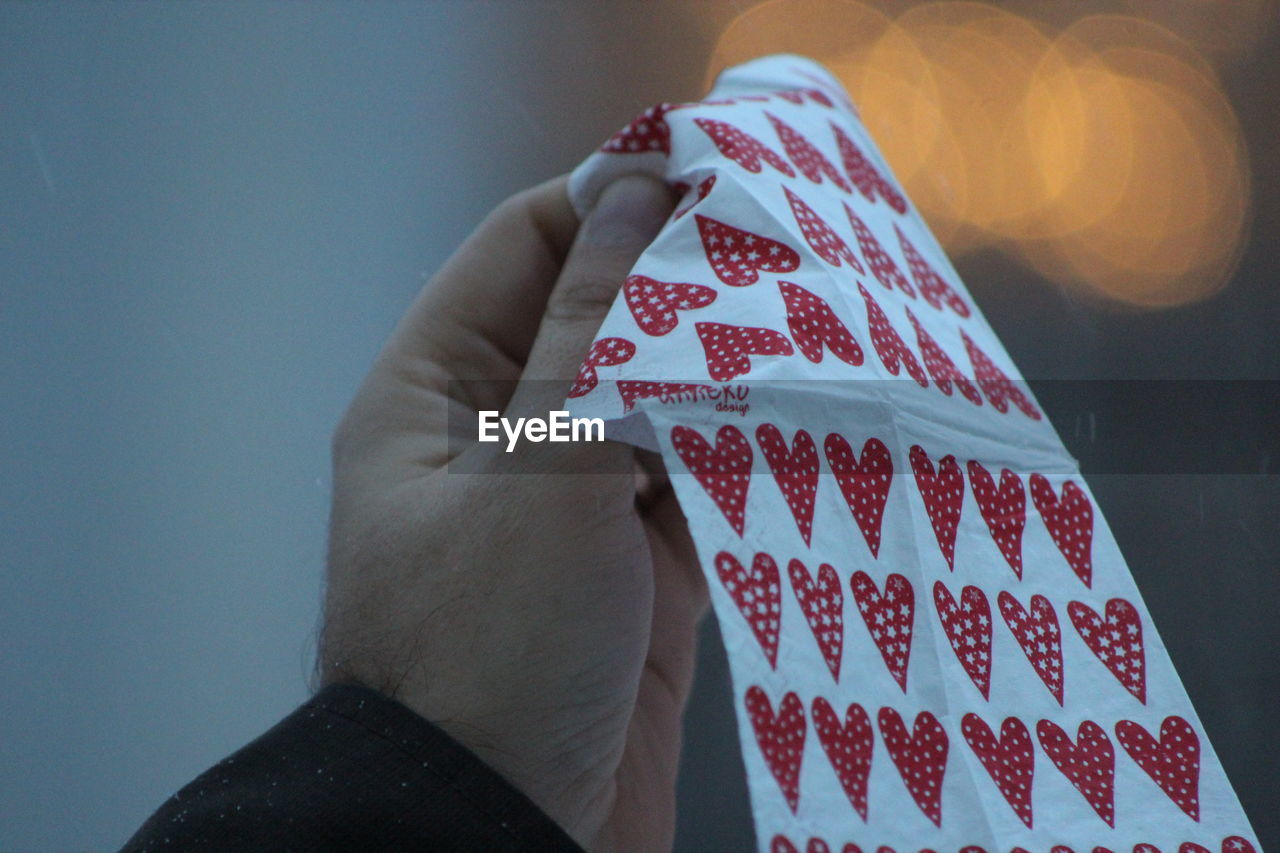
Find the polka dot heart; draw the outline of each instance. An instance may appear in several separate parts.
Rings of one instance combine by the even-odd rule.
[[[998,597],[998,603],[1001,614],[1036,673],[1060,705],[1064,703],[1064,672],[1060,626],[1054,609],[1048,599],[1041,595],[1033,595],[1030,601],[1031,607],[1029,611],[1009,592],[1003,590]]]
[[[819,697],[812,701],[812,718],[818,739],[835,773],[841,787],[853,807],[864,822],[868,819],[868,782],[873,752],[873,730],[869,715],[861,705],[854,703],[849,705],[842,721],[837,712],[825,698]]]
[[[627,339],[616,337],[607,337],[595,341],[589,351],[567,396],[573,398],[584,396],[595,388],[598,383],[597,366],[615,366],[629,361],[636,352],[636,345]]]
[[[757,428],[756,438],[772,474],[789,508],[805,544],[810,545],[816,491],[818,487],[819,468],[817,450],[813,439],[808,432],[799,429],[794,436],[792,446],[788,448],[785,438],[779,429],[771,424],[762,424]]]
[[[698,184],[695,199],[685,206],[676,211],[673,215],[673,220],[679,219],[689,212],[695,206],[709,195],[716,182],[716,176],[712,175]]]
[[[784,192],[787,198],[794,217],[810,247],[826,262],[834,267],[840,267],[842,263],[846,264],[858,273],[865,273],[864,267],[844,240],[806,203],[788,188],[784,187]]]
[[[956,536],[963,504],[964,482],[960,469],[953,455],[948,455],[939,460],[936,471],[926,451],[916,444],[910,450],[909,456],[915,480],[940,549],[949,568],[954,570]]]
[[[756,553],[749,572],[731,553],[721,551],[715,558],[716,573],[725,589],[748,624],[771,666],[776,668],[780,630],[781,608],[780,575],[776,562],[766,553]]]
[[[1197,822],[1200,816],[1198,792],[1200,765],[1200,740],[1192,727],[1184,718],[1174,715],[1165,718],[1161,725],[1158,740],[1137,722],[1126,720],[1118,722],[1115,729],[1117,738],[1126,752],[1152,779],[1176,806]]]
[[[855,454],[846,439],[837,433],[830,433],[824,441],[824,453],[843,497],[873,557],[878,557],[881,538],[881,524],[892,480],[893,468],[891,455],[883,442],[874,437],[867,439],[863,446],[861,458]]]
[[[752,136],[726,122],[712,119],[698,118],[693,121],[711,140],[722,155],[735,162],[750,173],[760,173],[765,163],[788,177],[794,177],[795,173],[791,166],[777,153]]]
[[[830,126],[835,137],[843,166],[850,180],[866,201],[875,203],[877,196],[884,199],[889,206],[900,214],[905,214],[908,208],[906,199],[878,170],[846,133],[835,123],[831,121]]]
[[[1016,473],[1006,468],[1001,471],[1000,485],[997,489],[991,474],[978,461],[970,460],[967,465],[971,490],[978,506],[979,512],[1000,552],[1016,576],[1021,580],[1023,571],[1022,554],[1022,538],[1026,520],[1026,499],[1022,480]]]
[[[751,356],[791,356],[794,351],[791,341],[782,333],[766,328],[737,326],[719,323],[700,322],[695,324],[695,329],[703,348],[709,376],[716,381],[728,381],[748,373],[752,370]]]
[[[924,364],[936,387],[946,396],[951,396],[953,383],[963,397],[975,405],[982,405],[982,397],[972,381],[962,374],[949,356],[908,308],[907,315],[916,333],[917,341]]]
[[[1090,500],[1083,490],[1072,481],[1068,480],[1063,483],[1059,497],[1045,476],[1035,473],[1030,477],[1030,488],[1033,501],[1052,539],[1074,572],[1087,587],[1091,586],[1092,578],[1091,550],[1093,531],[1093,510]]]
[[[912,732],[908,733],[901,717],[893,708],[885,707],[878,713],[878,723],[882,738],[893,763],[898,770],[910,794],[923,813],[937,826],[942,825],[942,785],[945,773],[949,744],[945,731],[931,712],[923,711],[916,716]]]
[[[806,731],[806,721],[803,704],[795,692],[788,692],[782,697],[776,716],[768,696],[760,686],[750,686],[745,695],[745,708],[767,766],[779,786],[788,805],[793,813],[798,810],[800,771]]]
[[[1031,798],[1034,767],[1034,757],[1031,736],[1025,724],[1015,717],[1008,717],[1002,722],[999,740],[988,725],[978,714],[970,713],[963,717],[961,729],[965,740],[1019,819],[1030,829],[1034,825]]]
[[[1075,744],[1063,729],[1048,719],[1037,722],[1036,731],[1041,747],[1056,767],[1081,794],[1101,819],[1110,826],[1115,827],[1114,804],[1114,782],[1115,768],[1114,749],[1104,730],[1094,722],[1087,720],[1080,723]]]
[[[803,175],[812,183],[821,184],[825,177],[847,194],[853,190],[845,178],[817,147],[813,145],[804,135],[774,115],[766,112],[766,116],[774,128],[788,156]]]
[[[733,529],[741,536],[744,530],[745,518],[744,513],[751,472],[752,452],[746,437],[733,425],[724,425],[718,429],[714,448],[694,429],[682,426],[674,427],[671,434],[672,445],[677,455],[707,493]]]
[[[628,125],[613,136],[601,148],[601,152],[631,154],[654,152],[670,155],[670,145],[671,131],[665,119],[665,114],[676,106],[672,104],[662,103],[648,109]]]
[[[848,205],[844,203],[844,209],[857,238],[861,252],[877,281],[888,290],[898,289],[911,298],[915,298],[915,290],[903,275],[890,255],[885,251],[872,231]]]
[[[824,347],[840,360],[854,367],[861,366],[865,358],[862,349],[846,326],[835,314],[826,301],[798,285],[780,279],[778,283],[786,308],[788,329],[797,347],[809,362],[821,363],[824,357]]]
[[[1130,693],[1145,705],[1145,659],[1141,618],[1136,608],[1123,598],[1112,598],[1105,605],[1105,618],[1083,602],[1073,601],[1068,604],[1068,614],[1071,622],[1091,651]]]
[[[629,275],[623,284],[623,295],[635,321],[642,331],[651,336],[666,335],[677,327],[679,320],[676,311],[688,311],[704,307],[715,301],[717,294],[713,288],[696,284],[659,281],[645,275]]]
[[[990,607],[986,596],[978,586],[968,585],[962,590],[961,601],[958,605],[949,590],[941,580],[934,584],[934,600],[937,613],[956,658],[984,699],[989,699],[991,669],[992,623]]]
[[[816,583],[801,560],[793,559],[788,564],[788,574],[795,594],[824,659],[835,681],[839,681],[843,641],[843,596],[840,581],[833,567],[827,563],[820,564]]]
[[[1002,370],[977,345],[962,329],[961,335],[974,370],[974,375],[979,387],[993,408],[1000,413],[1008,412],[1010,402],[1028,417],[1034,420],[1041,420],[1043,416],[1032,402],[1028,394],[1014,384]]]
[[[727,285],[737,287],[749,286],[757,281],[761,270],[773,273],[789,273],[799,268],[800,258],[796,251],[783,243],[695,213],[695,219],[708,263],[719,279]]]
[[[929,380],[913,352],[909,349],[876,301],[860,282],[858,288],[866,306],[867,318],[873,346],[886,370],[893,376],[898,376],[900,371],[904,367],[911,378],[923,388],[928,388]]]
[[[929,305],[938,310],[949,308],[961,318],[969,317],[971,312],[966,302],[959,294],[942,276],[937,273],[906,236],[896,223],[894,228],[909,269],[921,295]]]
[[[905,694],[911,648],[915,599],[912,586],[902,574],[891,574],[886,578],[883,594],[874,581],[866,572],[859,570],[850,578],[856,606],[891,675]]]

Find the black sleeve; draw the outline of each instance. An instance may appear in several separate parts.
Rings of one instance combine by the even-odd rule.
[[[190,850],[405,851],[582,851],[564,831],[515,788],[441,730],[398,703],[370,689],[350,684],[327,687],[265,734],[209,770],[168,800],[125,845],[124,851]]]

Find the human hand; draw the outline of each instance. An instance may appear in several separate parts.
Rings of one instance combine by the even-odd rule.
[[[320,668],[324,682],[357,681],[388,694],[445,730],[520,789],[582,845],[592,849],[670,849],[674,828],[674,789],[680,746],[680,719],[692,678],[696,626],[707,605],[707,592],[680,510],[657,457],[614,442],[524,443],[508,454],[503,444],[474,444],[452,457],[447,432],[449,422],[475,424],[479,410],[500,410],[507,418],[537,416],[559,409],[585,352],[630,268],[674,207],[670,192],[653,178],[631,176],[611,184],[580,227],[560,178],[518,195],[498,207],[423,290],[376,362],[335,434],[333,507]]]

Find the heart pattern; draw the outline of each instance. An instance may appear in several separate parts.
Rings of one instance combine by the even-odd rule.
[[[636,352],[636,345],[629,340],[619,337],[606,337],[595,341],[588,352],[570,389],[567,396],[573,398],[584,396],[596,387],[598,383],[597,366],[615,366],[629,361]]]
[[[869,202],[874,203],[878,194],[889,206],[900,214],[905,214],[908,208],[905,197],[887,180],[842,129],[832,121],[830,126],[837,141],[837,145],[846,174],[863,197]]]
[[[749,172],[757,174],[761,172],[765,163],[788,177],[795,177],[795,172],[785,159],[751,135],[724,121],[704,118],[698,118],[693,121],[711,140],[722,155],[736,163]]]
[[[975,380],[993,408],[1000,413],[1007,413],[1010,401],[1025,415],[1034,420],[1041,420],[1043,416],[1025,392],[1014,384],[1003,371],[977,345],[962,329],[961,334],[974,371]]]
[[[1068,604],[1068,613],[1071,623],[1092,652],[1133,696],[1145,705],[1145,661],[1142,626],[1137,608],[1123,598],[1112,598],[1105,605],[1105,619],[1083,602],[1073,601]]]
[[[757,429],[756,438],[774,478],[789,508],[806,545],[810,544],[815,503],[815,497],[819,480],[819,468],[817,450],[813,439],[808,432],[802,429],[795,433],[792,448],[788,449],[785,438],[779,429],[771,424],[761,424]]]
[[[861,705],[854,703],[848,706],[843,723],[835,710],[826,699],[819,697],[814,699],[812,706],[813,725],[818,739],[834,770],[840,784],[851,804],[865,822],[868,817],[868,780],[873,752],[873,731],[869,715]]]
[[[708,263],[719,279],[727,285],[737,287],[749,286],[757,281],[761,270],[772,273],[789,273],[799,268],[800,258],[796,251],[783,243],[751,232],[736,228],[720,221],[695,213],[695,219]]]
[[[937,613],[953,651],[962,667],[985,699],[989,699],[990,678],[992,663],[992,620],[988,600],[980,588],[970,585],[963,587],[960,605],[957,604],[949,589],[939,580],[934,586],[934,600]]]
[[[1001,471],[1000,485],[997,489],[992,477],[985,467],[976,461],[970,460],[967,466],[971,490],[983,519],[994,541],[1005,560],[1018,578],[1022,578],[1023,566],[1021,545],[1026,519],[1025,509],[1026,501],[1022,480],[1016,473],[1006,468]]]
[[[746,438],[739,429],[731,425],[722,425],[717,432],[714,449],[695,429],[676,425],[671,432],[672,445],[678,455],[740,537],[743,533],[745,521],[744,512],[751,471],[752,451]]]
[[[855,234],[862,254],[877,281],[888,290],[898,289],[911,298],[916,298],[915,289],[907,280],[891,257],[865,223],[846,203],[844,209]]]
[[[1086,720],[1079,724],[1075,744],[1063,729],[1048,719],[1037,722],[1037,736],[1043,749],[1055,766],[1081,794],[1102,820],[1114,829],[1114,774],[1115,770],[1114,749],[1104,730],[1096,723]]]
[[[695,400],[698,394],[713,390],[712,386],[698,383],[683,383],[637,380],[618,380],[617,385],[624,407],[624,411],[632,411],[637,400],[656,397],[664,400]]]
[[[866,572],[859,570],[850,578],[856,606],[891,675],[905,694],[913,630],[914,604],[914,591],[908,580],[902,574],[891,574],[886,578],[883,594],[874,581]]]
[[[976,714],[968,713],[962,719],[962,735],[1018,818],[1030,829],[1033,825],[1031,794],[1034,769],[1034,756],[1031,736],[1025,725],[1015,717],[1008,717],[1002,722],[999,740],[996,738],[988,724]]]
[[[669,155],[671,151],[670,143],[671,135],[670,129],[665,120],[666,113],[675,108],[675,104],[661,103],[648,109],[629,124],[610,138],[599,150],[606,152],[629,154],[656,152]]]
[[[788,356],[794,353],[791,341],[781,333],[767,328],[739,326],[712,322],[697,322],[694,327],[703,347],[709,376],[716,381],[727,381],[751,371],[751,355],[761,356],[776,355]]]
[[[914,246],[899,226],[895,223],[894,228],[909,269],[921,295],[931,307],[940,310],[945,306],[962,318],[970,317],[971,312],[967,304],[957,291],[944,279],[933,268]]]
[[[780,631],[781,609],[780,576],[776,563],[768,553],[756,553],[749,573],[731,553],[721,551],[715,558],[715,568],[720,581],[745,619],[771,666],[776,669]]]
[[[948,455],[939,460],[936,471],[926,451],[918,445],[910,447],[909,456],[916,483],[942,554],[950,569],[954,571],[955,541],[963,504],[964,482],[962,474],[954,455]]]
[[[1087,587],[1091,587],[1092,574],[1091,549],[1093,530],[1093,510],[1090,500],[1083,490],[1069,479],[1062,484],[1061,497],[1056,495],[1046,476],[1036,473],[1030,477],[1030,488],[1033,501],[1051,537],[1073,571]]]
[[[1199,821],[1198,787],[1200,766],[1200,744],[1198,736],[1190,724],[1180,716],[1172,715],[1165,718],[1161,726],[1158,740],[1136,721],[1122,720],[1116,724],[1116,735],[1121,745],[1129,755],[1179,808],[1194,820]]]
[[[1002,591],[997,598],[1001,614],[1036,673],[1061,706],[1064,701],[1064,681],[1061,636],[1059,624],[1056,613],[1048,599],[1038,594],[1032,596],[1030,613],[1010,592]]]
[[[953,382],[963,397],[975,405],[982,405],[982,396],[973,383],[959,371],[954,362],[918,320],[908,307],[907,315],[915,330],[918,344],[924,364],[936,387],[946,396],[951,396]]]
[[[873,556],[877,558],[881,539],[881,524],[892,480],[893,468],[891,456],[885,444],[877,438],[869,438],[863,445],[861,458],[854,454],[847,440],[837,433],[830,433],[824,441],[824,453],[844,499]]]
[[[878,714],[878,723],[883,741],[910,794],[920,809],[936,826],[941,827],[941,795],[949,745],[946,733],[932,713],[923,710],[916,716],[912,732],[908,733],[900,715],[893,708],[883,707]]]
[[[839,682],[843,636],[843,597],[840,581],[835,570],[830,564],[822,563],[819,567],[817,581],[813,580],[804,564],[799,559],[792,559],[788,566],[788,573],[794,592],[826,663],[835,681]]]
[[[913,352],[909,349],[876,301],[860,282],[858,288],[866,307],[868,324],[873,345],[885,369],[893,376],[898,376],[900,370],[904,367],[911,378],[923,388],[927,388],[929,383],[928,378]]]
[[[766,692],[758,686],[750,686],[745,695],[746,711],[767,766],[778,784],[792,812],[798,811],[800,771],[806,732],[806,721],[803,704],[795,692],[788,692],[782,698],[776,716]]]
[[[695,206],[709,195],[715,184],[716,180],[716,176],[712,175],[700,182],[697,188],[696,198],[684,207],[676,211],[673,215],[673,220],[677,220],[681,218],[691,210]]]
[[[784,192],[788,200],[794,217],[808,243],[821,258],[833,267],[838,267],[845,263],[859,274],[864,272],[863,266],[844,240],[830,227],[826,221],[798,196],[785,186]]]
[[[677,311],[693,310],[711,304],[718,296],[713,288],[697,284],[664,282],[642,275],[634,274],[627,277],[623,287],[623,295],[635,321],[642,331],[651,336],[666,335],[678,326]]]
[[[863,351],[846,326],[835,314],[826,301],[800,286],[780,279],[778,284],[786,308],[788,329],[796,345],[807,360],[819,364],[824,358],[824,346],[843,362],[853,366],[860,366],[864,360]]]
[[[853,191],[845,178],[825,156],[801,133],[766,110],[765,114],[778,136],[788,157],[808,180],[819,185],[825,177],[847,194]]]

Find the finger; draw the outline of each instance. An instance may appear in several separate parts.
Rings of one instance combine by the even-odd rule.
[[[629,174],[610,184],[582,225],[563,270],[548,301],[533,348],[507,411],[514,416],[542,416],[562,407],[570,384],[625,278],[645,248],[651,243],[676,204],[670,190],[656,178]]]

